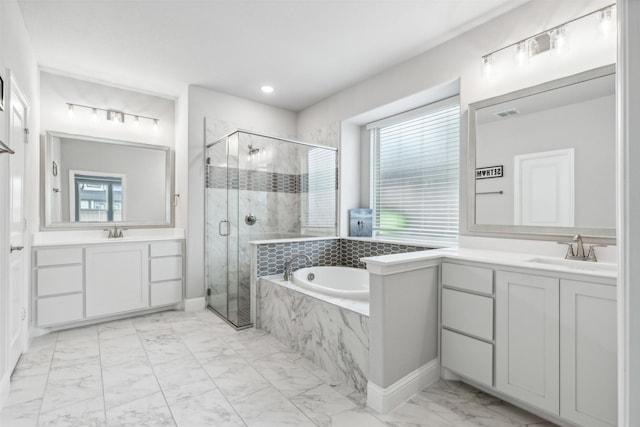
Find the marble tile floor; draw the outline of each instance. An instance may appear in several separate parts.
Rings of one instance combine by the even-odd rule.
[[[365,396],[338,382],[306,359],[290,351],[270,335],[254,328],[237,332],[209,311],[191,312],[171,311],[52,333],[34,340],[28,352],[22,356],[12,377],[11,392],[0,414],[1,427],[53,426],[57,427],[74,426],[186,426],[190,427],[227,426],[391,426],[476,427],[553,426],[532,415],[461,383],[440,381],[426,389],[390,414],[380,415],[365,407]]]

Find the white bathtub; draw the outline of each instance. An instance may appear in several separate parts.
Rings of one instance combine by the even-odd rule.
[[[303,268],[294,272],[292,281],[299,286],[310,290],[332,296],[350,299],[369,300],[369,275],[366,270],[348,267],[334,266],[318,266],[316,267]]]

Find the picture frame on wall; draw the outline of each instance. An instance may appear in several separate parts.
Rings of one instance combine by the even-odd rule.
[[[2,75],[0,75],[0,111],[4,111],[5,109],[5,101],[4,83],[4,79]]]

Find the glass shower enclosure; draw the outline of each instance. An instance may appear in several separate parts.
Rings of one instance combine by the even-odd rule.
[[[250,241],[336,235],[337,201],[337,149],[243,131],[236,131],[206,144],[206,190],[205,259],[208,301],[209,307],[237,328],[252,326],[251,312]]]

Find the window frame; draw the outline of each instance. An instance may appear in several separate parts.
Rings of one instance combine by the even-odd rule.
[[[433,247],[448,247],[457,246],[460,233],[460,216],[461,200],[460,196],[461,174],[461,129],[462,123],[460,99],[460,95],[454,95],[417,108],[413,109],[368,123],[364,127],[367,132],[370,152],[369,166],[369,205],[373,212],[373,224],[374,228],[372,238],[375,240],[387,240],[396,241],[407,244],[426,244]],[[432,112],[440,111],[448,107],[458,106],[458,143],[457,152],[458,158],[457,189],[456,194],[458,210],[457,225],[457,231],[455,240],[450,242],[430,240],[428,236],[421,235],[401,236],[388,236],[390,237],[376,235],[376,218],[377,214],[376,205],[376,201],[377,181],[375,177],[376,173],[378,150],[376,138],[374,136],[374,131],[377,132],[381,128],[398,124],[421,117]]]

